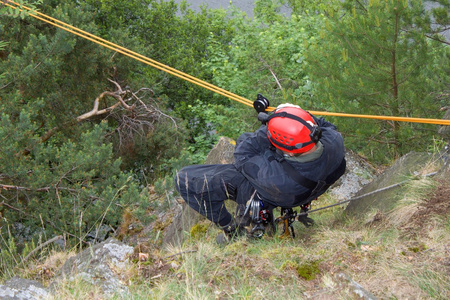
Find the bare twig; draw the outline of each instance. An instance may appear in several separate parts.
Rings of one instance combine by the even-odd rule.
[[[182,251],[174,254],[172,255],[167,256],[163,258],[165,260],[169,258],[170,258],[180,255],[187,253],[194,253],[198,251],[196,250],[185,250],[187,251]]]
[[[48,192],[51,190],[56,188],[57,187],[46,187],[34,189],[26,187],[10,185],[0,184],[0,188],[7,190],[11,189],[14,190],[34,191],[37,192]],[[66,188],[62,187],[57,188],[70,191],[77,191],[74,189]]]
[[[277,77],[275,73],[272,69],[270,65],[262,58],[260,56],[260,61],[262,61],[266,67],[270,72],[274,78],[276,82],[277,85],[282,92],[283,89],[281,85],[280,82]]]
[[[31,256],[36,252],[47,245],[54,242],[55,241],[64,237],[60,235],[58,236],[56,236],[49,240],[38,246],[34,249],[22,260],[22,264],[24,264],[28,259]]]
[[[154,93],[150,88],[140,88],[137,92],[133,92],[129,89],[123,90],[121,86],[115,81],[108,79],[116,88],[116,92],[106,91],[102,92],[94,101],[92,110],[79,116],[75,119],[55,127],[46,132],[41,138],[41,142],[44,142],[63,128],[72,126],[78,123],[89,119],[93,117],[108,114],[107,117],[115,117],[120,125],[117,129],[119,136],[120,145],[125,141],[132,142],[133,138],[136,134],[144,136],[150,130],[154,127],[154,123],[159,121],[161,116],[170,120],[177,129],[177,124],[174,118],[164,113],[157,107],[155,102],[153,106],[143,99],[137,94],[142,93],[148,97],[145,93],[150,92],[151,97]],[[114,98],[117,102],[103,109],[99,109],[100,102],[108,97]],[[131,106],[127,103],[133,103]]]
[[[79,190],[65,187],[52,186],[33,189],[28,187],[10,185],[0,184],[0,189],[9,190],[23,191],[34,192],[51,192],[49,191],[54,190],[58,193],[59,190],[67,191],[72,193],[76,193],[80,192]],[[0,205],[3,205],[15,210],[19,211],[21,211],[3,202]],[[101,199],[100,197],[90,195],[89,198],[96,200]]]
[[[4,202],[6,201],[2,201],[0,204],[1,205],[5,206],[11,209],[22,213],[24,211],[21,211],[21,210],[10,205],[6,203]]]

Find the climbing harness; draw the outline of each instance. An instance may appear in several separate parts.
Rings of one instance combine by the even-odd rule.
[[[30,16],[61,29],[93,42],[99,45],[127,56],[170,74],[209,90],[235,101],[251,107],[257,107],[260,111],[263,107],[265,111],[272,111],[276,109],[269,106],[269,102],[264,98],[259,98],[257,103],[211,84],[188,74],[175,69],[149,58],[113,43],[73,26],[56,19],[32,9],[24,5],[12,1],[8,1],[3,4],[13,9],[17,9],[21,12],[28,11]],[[374,119],[382,120],[408,122],[433,124],[450,125],[450,120],[420,118],[385,116],[367,115],[316,111],[309,111],[311,114],[329,116]]]
[[[244,214],[244,216],[250,216],[251,222],[250,236],[257,238],[262,237],[266,231],[267,226],[271,226],[272,231],[275,231],[275,226],[273,222],[273,213],[269,209],[265,208],[262,199],[260,199],[255,190],[247,204]]]

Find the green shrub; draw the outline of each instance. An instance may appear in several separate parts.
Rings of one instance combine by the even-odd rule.
[[[124,208],[148,206],[146,189],[142,192],[132,178],[120,170],[121,159],[113,159],[112,146],[104,143],[105,124],[96,125],[93,130],[83,133],[79,143],[68,141],[59,146],[49,143],[42,143],[35,134],[37,125],[31,122],[29,113],[22,111],[17,119],[4,114],[0,118],[0,139],[2,143],[0,154],[2,193],[4,204],[0,209],[2,217],[0,227],[3,235],[9,224],[13,228],[18,224],[27,229],[25,240],[42,235],[50,238],[54,235],[63,234],[81,243],[87,234],[103,223],[114,227],[118,226]]]

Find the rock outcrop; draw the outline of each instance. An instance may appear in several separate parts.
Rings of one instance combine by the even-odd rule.
[[[370,211],[376,210],[382,212],[386,212],[392,209],[400,199],[402,199],[406,192],[406,188],[403,183],[408,182],[418,176],[432,175],[435,171],[438,176],[448,176],[448,153],[444,151],[439,154],[435,154],[414,152],[410,152],[396,161],[391,167],[386,170],[371,182],[362,188],[357,194],[358,200],[350,202],[345,211],[352,216],[361,216]]]
[[[112,295],[116,293],[124,295],[128,292],[127,287],[121,282],[121,274],[126,271],[129,264],[129,256],[134,253],[134,248],[123,243],[113,238],[109,238],[104,242],[89,247],[77,255],[67,260],[62,267],[59,275],[51,286],[56,289],[59,279],[80,280],[84,281],[89,284],[95,285],[103,290],[106,295]]]
[[[0,285],[0,299],[15,300],[25,300],[44,299],[50,296],[53,290],[57,292],[60,283],[67,279],[70,280],[80,280],[99,287],[106,296],[121,295],[126,298],[128,291],[127,287],[121,280],[125,271],[130,267],[129,256],[134,253],[134,248],[122,243],[112,237],[105,241],[87,248],[77,255],[68,259],[62,267],[59,273],[54,279],[49,288],[45,288],[42,284],[36,281],[15,277],[5,282],[4,285]]]
[[[40,283],[34,280],[23,279],[18,277],[14,277],[7,281],[2,285],[0,285],[0,299],[7,300],[20,300],[25,299],[29,300],[38,299],[42,299],[48,296],[49,294],[48,290]]]

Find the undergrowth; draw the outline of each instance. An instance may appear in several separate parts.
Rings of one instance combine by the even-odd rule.
[[[124,299],[251,299],[255,298],[300,299],[320,297],[338,299],[354,299],[355,297],[338,275],[343,274],[377,297],[397,299],[447,299],[450,291],[448,249],[450,242],[450,221],[444,199],[436,200],[442,210],[423,212],[430,206],[436,186],[430,179],[424,179],[409,187],[408,195],[394,210],[387,212],[372,212],[357,218],[346,216],[342,207],[335,207],[309,215],[315,220],[315,225],[308,229],[298,222],[294,222],[295,238],[281,238],[277,235],[258,239],[241,238],[223,247],[216,245],[215,238],[220,231],[205,221],[190,230],[192,237],[179,247],[151,248],[140,250],[149,253],[151,260],[132,260],[131,270],[124,274],[128,290],[127,294],[104,295],[98,287],[79,281],[64,281],[60,283],[50,298],[55,299],[105,298]],[[51,252],[46,258],[35,258],[26,263],[22,271],[26,278],[38,279],[48,284],[62,260],[61,253]],[[337,201],[328,195],[321,198],[316,206],[323,206]]]

